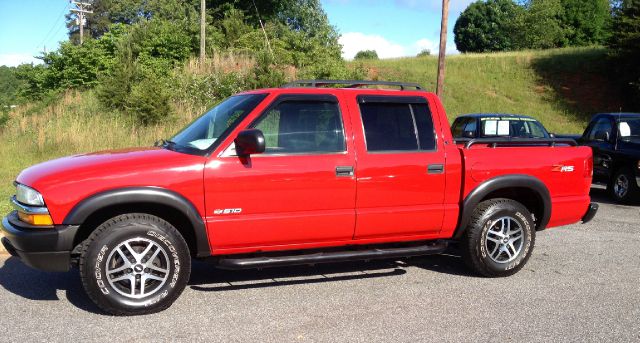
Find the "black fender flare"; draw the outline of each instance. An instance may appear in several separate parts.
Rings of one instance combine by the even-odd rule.
[[[520,174],[513,174],[509,175],[498,176],[485,181],[479,185],[467,195],[462,204],[460,217],[454,237],[456,239],[460,239],[464,232],[473,212],[480,202],[489,194],[495,191],[512,188],[523,188],[531,190],[538,196],[538,200],[542,202],[542,215],[538,220],[537,229],[540,230],[544,229],[548,223],[551,215],[551,197],[548,189],[544,183],[539,179],[530,175]]]
[[[205,223],[194,205],[188,200],[181,195],[173,191],[158,187],[128,187],[105,191],[93,195],[83,200],[76,204],[63,220],[63,224],[68,225],[80,225],[85,222],[90,215],[103,208],[115,205],[121,205],[139,203],[161,204],[175,209],[183,214],[190,222],[194,230],[196,247],[197,251],[194,253],[198,257],[205,257],[211,255]]]

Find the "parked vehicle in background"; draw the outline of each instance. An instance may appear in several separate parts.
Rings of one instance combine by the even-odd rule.
[[[443,253],[449,244],[458,242],[467,265],[478,274],[491,277],[509,276],[520,270],[531,256],[537,230],[591,220],[598,209],[589,196],[592,172],[591,150],[570,140],[508,140],[509,148],[502,148],[503,138],[472,139],[463,147],[454,143],[444,108],[435,94],[425,92],[416,84],[365,81],[315,80],[294,82],[280,88],[253,90],[226,99],[160,146],[86,154],[49,161],[23,170],[16,179],[16,196],[11,199],[16,210],[2,221],[5,248],[33,268],[63,272],[77,262],[84,287],[90,298],[106,312],[120,315],[153,313],[169,307],[189,281],[191,258],[208,259],[221,268],[240,269],[399,257]],[[401,89],[362,89],[361,85],[387,85]],[[325,88],[335,84],[345,84],[345,88]]]
[[[594,163],[594,174],[593,181],[599,183],[605,183],[610,194],[616,202],[625,203],[640,202],[640,113],[602,113],[594,115],[582,136],[577,137],[576,141],[581,145],[589,146],[593,149]]]
[[[454,139],[458,141],[476,138],[490,138],[501,137],[524,138],[553,138],[540,122],[530,116],[513,114],[482,113],[459,115],[454,121],[451,128]]]

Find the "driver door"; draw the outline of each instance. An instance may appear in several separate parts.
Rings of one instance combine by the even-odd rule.
[[[592,126],[586,138],[586,144],[592,148],[593,152],[594,179],[599,180],[608,180],[610,176],[610,172],[612,160],[610,153],[612,150],[612,141],[614,141],[613,123],[610,117],[603,116],[603,117],[598,118]],[[605,132],[608,136],[608,140],[601,137]]]
[[[355,221],[356,182],[353,171],[355,165],[354,150],[345,133],[350,131],[349,123],[343,120],[342,113],[347,111],[333,95],[316,94],[308,95],[279,95],[255,120],[248,119],[244,128],[258,128],[265,135],[266,149],[264,153],[241,157],[230,154],[211,159],[205,169],[204,182],[206,201],[207,223],[211,248],[220,252],[245,252],[259,250],[275,250],[285,246],[296,245],[312,246],[321,242],[350,240],[353,236]]]

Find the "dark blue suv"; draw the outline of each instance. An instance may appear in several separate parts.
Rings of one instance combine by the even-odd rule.
[[[478,138],[510,137],[517,138],[553,138],[539,121],[529,116],[514,114],[482,113],[468,114],[457,117],[452,125],[452,132],[454,139],[459,140]]]

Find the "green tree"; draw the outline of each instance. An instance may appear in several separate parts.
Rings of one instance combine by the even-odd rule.
[[[560,22],[564,12],[561,4],[562,0],[530,0],[523,3],[523,8],[526,10],[520,12],[518,17],[515,18],[514,23],[517,27],[514,31],[514,36],[518,38],[515,45],[520,49],[545,49],[563,46],[566,44],[565,30],[562,27]]]
[[[7,106],[15,105],[18,101],[19,90],[23,87],[24,81],[19,79],[16,74],[17,74],[17,67],[9,67],[4,65],[0,67],[0,108]]]
[[[635,108],[640,108],[640,64],[637,62],[640,61],[640,0],[622,0],[614,10],[611,28],[611,34],[607,44],[613,52],[616,63],[618,77],[624,88],[631,93],[627,97]]]
[[[511,0],[489,0],[485,1],[476,1],[464,10],[458,18],[454,26],[454,39],[457,49],[462,52],[477,52],[500,51],[512,50],[518,48],[517,36],[514,34],[516,26],[514,20],[522,15],[524,8],[518,5]]]
[[[197,24],[198,16],[196,5],[200,1],[168,0],[95,0],[91,2],[91,10],[93,13],[86,14],[86,25],[85,34],[94,38],[98,38],[110,30],[111,24],[124,24],[129,25],[153,18],[175,21],[181,21],[192,22],[194,26],[194,31]],[[78,24],[75,20],[75,15],[70,14],[66,16],[70,39],[76,44],[79,40],[79,28]]]
[[[355,55],[354,60],[377,60],[378,58],[377,52],[374,50],[362,50],[364,51],[360,51]]]
[[[597,44],[602,44],[609,35],[609,22],[611,18],[610,4],[608,0],[560,0],[563,10],[560,17],[560,24],[566,38],[566,44],[570,46],[583,46]]]

